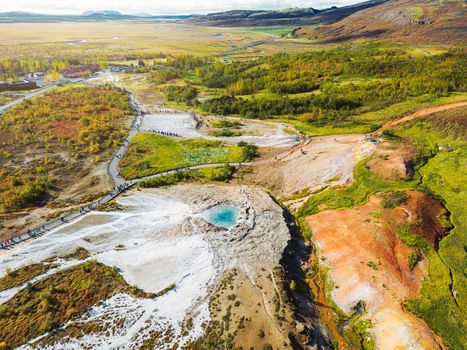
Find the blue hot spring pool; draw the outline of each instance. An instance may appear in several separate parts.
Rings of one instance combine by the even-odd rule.
[[[237,223],[239,212],[238,208],[230,206],[219,205],[211,208],[202,213],[202,216],[205,220],[214,225],[226,228],[230,228],[236,225]]]

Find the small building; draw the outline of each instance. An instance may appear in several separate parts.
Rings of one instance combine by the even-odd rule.
[[[100,68],[98,64],[86,64],[88,65],[84,65],[70,68],[60,71],[60,74],[65,78],[77,78],[89,75],[98,71],[99,71]]]
[[[32,90],[38,88],[36,82],[24,80],[20,81],[17,81],[9,83],[7,82],[0,82],[0,92],[7,91],[15,91],[28,90]]]

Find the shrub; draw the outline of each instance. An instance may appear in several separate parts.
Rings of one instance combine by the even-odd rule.
[[[243,141],[242,141],[237,144],[237,145],[242,148],[243,154],[246,161],[249,161],[258,156],[258,150],[257,146],[250,144],[247,143]]]
[[[215,120],[211,122],[210,125],[213,128],[223,128],[221,129],[228,128],[233,128],[238,129],[241,125],[242,124],[238,121],[220,120]]]
[[[198,89],[197,89],[190,85],[186,85],[184,86],[169,86],[165,89],[167,100],[179,103],[184,103],[190,106],[197,104]]]
[[[205,168],[201,170],[202,176],[206,179],[210,181],[228,181],[233,173],[234,167],[228,166],[230,165],[226,165],[223,167],[211,167]]]
[[[296,289],[296,284],[295,280],[291,280],[289,286],[289,287],[291,291],[295,291]]]
[[[408,199],[410,197],[404,192],[398,191],[394,191],[392,192],[388,192],[384,194],[383,195],[383,199],[381,203],[381,204],[383,208],[393,208],[400,205],[404,204]]]
[[[411,247],[414,247],[419,248],[425,251],[429,248],[429,243],[424,239],[418,236],[412,232],[412,227],[408,226],[401,225],[397,227],[397,233],[402,242]]]
[[[226,128],[223,128],[223,129],[210,132],[209,135],[217,137],[234,137],[239,136],[242,134]]]
[[[419,260],[419,256],[414,252],[410,252],[408,255],[408,265],[411,270],[415,267]]]

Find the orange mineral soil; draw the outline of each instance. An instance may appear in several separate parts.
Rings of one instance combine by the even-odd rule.
[[[391,209],[384,209],[380,204],[382,198],[378,195],[370,197],[369,202],[353,209],[324,211],[307,218],[306,221],[313,233],[313,240],[318,249],[321,263],[330,268],[329,276],[336,286],[331,292],[331,296],[339,308],[349,314],[359,301],[364,301],[366,305],[366,315],[373,323],[372,331],[377,349],[440,349],[444,348],[440,341],[423,321],[404,309],[402,305],[405,300],[418,294],[424,277],[427,275],[428,262],[421,252],[404,244],[397,236],[397,226],[413,224],[416,232],[435,245],[444,231],[440,225],[432,219],[442,210],[440,203],[427,197],[422,192],[408,191],[409,198],[405,204]],[[412,270],[408,265],[408,254],[413,250],[423,258]]]

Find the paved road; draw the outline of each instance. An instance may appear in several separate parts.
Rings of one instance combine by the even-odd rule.
[[[114,183],[115,187],[123,185],[126,181],[119,175],[119,162],[125,153],[131,140],[139,131],[144,115],[148,113],[146,109],[137,102],[135,95],[131,92],[129,92],[130,96],[130,102],[137,113],[135,118],[132,123],[130,131],[125,140],[122,146],[118,148],[114,156],[111,160],[108,166],[108,174],[112,179]]]
[[[49,86],[24,95],[23,97],[12,102],[6,105],[0,107],[0,114],[4,112],[10,108],[23,102],[26,100],[53,89],[57,87],[59,85],[54,84],[54,85]]]

